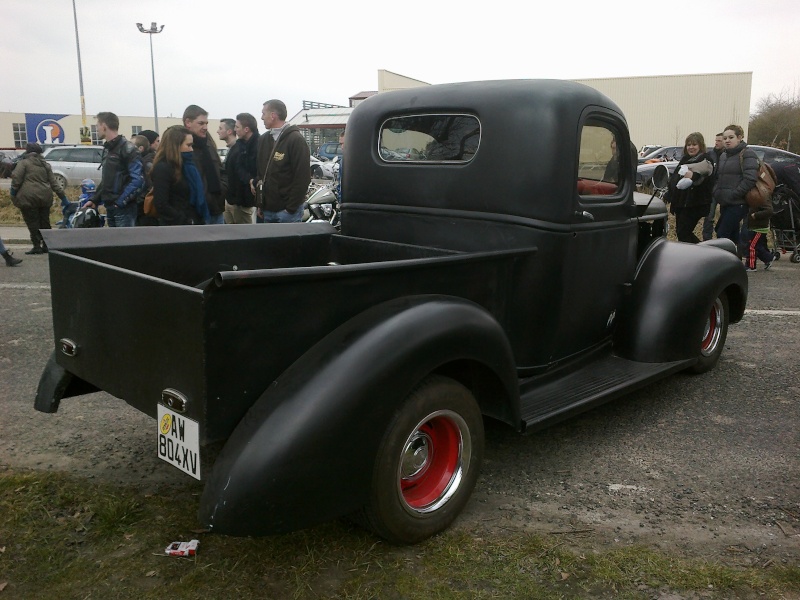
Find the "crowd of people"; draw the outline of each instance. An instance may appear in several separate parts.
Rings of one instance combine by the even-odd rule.
[[[300,222],[310,177],[310,150],[299,128],[286,124],[287,110],[283,102],[274,98],[263,104],[261,118],[267,131],[260,135],[255,117],[245,112],[221,120],[216,136],[229,148],[224,166],[208,129],[208,112],[196,104],[188,105],[183,114],[183,124],[170,127],[161,136],[153,130],[142,131],[129,141],[119,131],[119,118],[112,112],[101,112],[96,116],[98,136],[104,143],[100,182],[94,195],[83,203],[90,209],[104,204],[108,227],[278,223]],[[693,232],[702,218],[702,240],[714,237],[732,239],[745,257],[747,270],[755,270],[759,258],[769,270],[773,259],[766,242],[772,206],[749,207],[744,197],[756,183],[759,164],[755,152],[744,142],[742,126],[730,125],[716,135],[713,148],[707,149],[702,133],[694,132],[686,137],[683,156],[670,179],[665,198],[675,216],[677,237],[680,242],[697,243],[701,240]],[[26,254],[47,253],[47,247],[40,230],[50,228],[49,215],[53,192],[67,205],[65,194],[42,155],[42,147],[32,142],[12,175],[11,195],[29,230],[33,246]],[[19,262],[0,244],[7,265],[13,266]],[[151,194],[154,210],[145,210],[147,194]],[[717,205],[721,213],[714,227]]]
[[[142,131],[128,140],[119,131],[119,118],[113,112],[101,112],[96,115],[98,137],[104,146],[99,183],[94,194],[84,200],[81,208],[94,209],[105,206],[105,221],[109,227],[242,224],[255,223],[288,223],[302,221],[303,205],[310,182],[310,151],[303,135],[296,126],[286,124],[287,108],[281,100],[273,99],[263,103],[261,117],[267,131],[260,136],[255,116],[245,112],[222,120],[216,135],[229,149],[223,165],[214,140],[208,131],[208,112],[196,104],[189,105],[182,115],[183,124],[170,127],[161,134],[151,130]],[[50,228],[49,216],[54,192],[66,207],[69,203],[49,164],[43,159],[41,146],[31,142],[12,176],[11,193],[13,203],[20,208],[34,247],[25,254],[47,253],[41,230]],[[2,255],[10,267],[18,263],[3,246]],[[144,211],[148,194],[152,197],[152,208]]]
[[[756,184],[760,160],[744,140],[744,132],[741,126],[732,124],[716,135],[713,149],[707,149],[702,133],[693,132],[686,137],[682,158],[670,178],[665,200],[670,204],[670,212],[675,215],[677,239],[682,242],[697,243],[701,240],[693,232],[702,218],[702,237],[704,241],[712,239],[715,230],[718,238],[727,238],[734,242],[745,260],[746,270],[756,271],[757,259],[763,261],[765,270],[770,268],[774,257],[767,247],[767,235],[773,210],[770,203],[755,207],[748,206],[745,197]],[[717,207],[719,207],[719,218],[714,226]]]

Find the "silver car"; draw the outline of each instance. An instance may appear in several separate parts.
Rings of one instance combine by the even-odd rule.
[[[94,180],[96,184],[100,183],[101,172],[100,167],[103,151],[103,146],[76,145],[52,147],[46,150],[43,157],[50,165],[56,178],[62,186],[70,185],[75,186],[80,185],[81,181],[88,178]]]

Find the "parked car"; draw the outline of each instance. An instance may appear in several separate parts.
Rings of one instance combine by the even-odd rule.
[[[57,147],[51,147],[45,151],[43,157],[50,164],[56,179],[64,187],[70,185],[78,186],[83,179],[92,179],[99,183],[101,174],[100,169],[103,150],[103,146],[75,145],[61,145]]]
[[[0,178],[7,178],[11,176],[11,173],[23,152],[18,150],[4,150],[0,152]]]
[[[683,146],[663,146],[638,159],[638,163],[641,164],[649,162],[664,162],[672,160],[680,160],[683,155]]]
[[[650,145],[644,145],[640,150],[638,155],[640,158],[645,156],[663,147],[662,145],[654,144]]]
[[[793,166],[800,169],[800,155],[776,148],[756,145],[748,145],[748,147],[755,151],[758,158],[770,165],[775,169],[777,173],[787,166]],[[636,183],[637,187],[641,188],[646,187],[652,187],[652,180],[655,169],[658,165],[664,165],[671,175],[679,163],[679,159],[667,161],[639,164],[637,168]]]
[[[783,167],[793,165],[800,168],[800,155],[776,148],[757,145],[748,145],[749,148],[753,149],[759,158],[763,161],[769,164],[775,168],[776,164]]]
[[[318,148],[315,154],[320,158],[330,160],[337,156],[342,156],[343,152],[342,145],[337,142],[325,142]]]

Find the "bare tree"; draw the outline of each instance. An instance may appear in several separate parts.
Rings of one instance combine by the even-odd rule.
[[[750,118],[749,126],[748,143],[778,147],[791,151],[792,134],[800,131],[800,97],[797,92],[791,93],[785,91],[778,94],[770,94],[758,101],[756,111]]]

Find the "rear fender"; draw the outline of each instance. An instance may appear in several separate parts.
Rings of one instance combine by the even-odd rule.
[[[289,531],[352,513],[367,503],[377,449],[396,410],[419,381],[439,367],[453,361],[473,361],[495,374],[518,422],[519,414],[517,379],[510,347],[502,329],[495,319],[481,307],[463,300],[439,296],[427,296],[390,301],[372,308],[336,329],[285,371],[248,411],[221,451],[206,484],[199,508],[199,520],[212,531],[233,535],[260,535]]]
[[[655,241],[642,258],[614,335],[615,352],[624,358],[644,362],[664,362],[697,358],[709,308],[723,290],[729,297],[729,322],[737,322],[742,318],[747,299],[748,283],[747,276],[740,259],[726,244],[691,244],[662,240]]]

